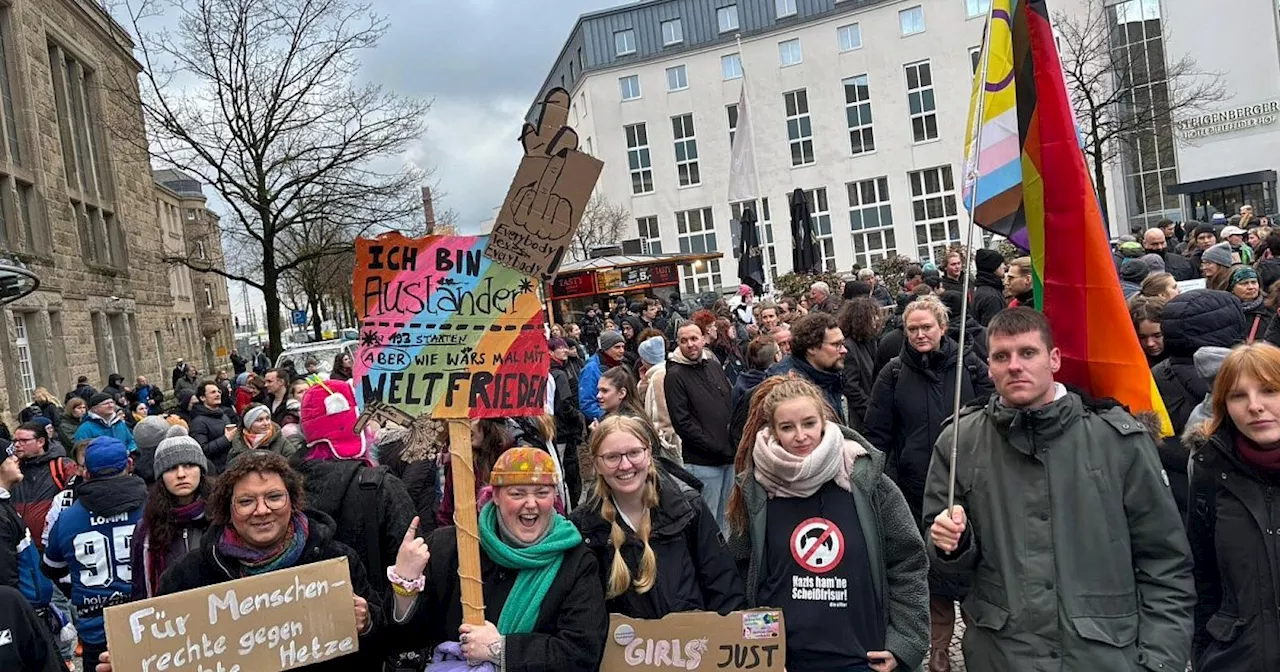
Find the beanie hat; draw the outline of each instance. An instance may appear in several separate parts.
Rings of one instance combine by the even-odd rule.
[[[507,450],[499,457],[490,473],[490,483],[494,488],[517,485],[559,485],[560,475],[552,456],[544,450],[528,446],[518,446]]]
[[[665,360],[665,350],[663,338],[659,336],[654,336],[641,343],[638,347],[638,353],[643,361],[650,366],[655,366]]]
[[[1141,283],[1149,273],[1149,269],[1145,263],[1140,259],[1125,259],[1120,270],[1120,279],[1136,284]]]
[[[140,450],[156,450],[159,444],[166,438],[166,434],[172,426],[166,419],[159,416],[148,416],[137,423],[132,434]]]
[[[186,421],[179,416],[172,414],[164,417],[164,419],[170,426],[179,426],[185,429],[189,429]]]
[[[607,350],[617,345],[625,342],[623,337],[618,331],[606,330],[601,333],[599,337],[599,350]]]
[[[1121,243],[1119,246],[1119,250],[1122,256],[1129,258],[1136,258],[1141,256],[1146,253],[1141,244],[1134,241]]]
[[[981,272],[994,273],[1004,261],[1003,257],[998,251],[986,248],[980,248],[975,254],[975,263],[977,270]]]
[[[1166,272],[1165,260],[1158,254],[1152,253],[1148,253],[1139,258],[1144,262],[1152,273],[1161,272]]]
[[[1202,261],[1216,264],[1225,268],[1230,267],[1233,263],[1232,252],[1228,243],[1219,243],[1205,250],[1202,254]]]
[[[159,476],[176,467],[184,464],[195,465],[207,474],[210,468],[207,460],[198,442],[188,435],[185,428],[178,426],[173,426],[168,428],[164,439],[160,441],[154,456],[154,473]]]
[[[109,436],[99,436],[91,441],[85,450],[84,457],[84,466],[90,477],[107,477],[121,474],[127,469],[129,457],[127,448],[120,440]]]
[[[740,284],[738,291],[738,295],[744,297],[748,297],[753,295],[753,289],[748,285],[744,284]]]
[[[1212,224],[1200,223],[1192,230],[1191,240],[1193,241],[1202,234],[1207,233],[1212,234],[1216,237],[1216,231]]]
[[[349,384],[345,381],[329,380],[319,382],[308,389],[303,398],[300,409],[300,428],[310,451],[309,457],[323,459],[366,459],[368,451],[364,435],[356,432],[355,427],[358,417],[355,398]]]
[[[259,419],[264,416],[270,417],[271,414],[270,409],[263,405],[256,405],[250,407],[245,410],[242,416],[242,426],[246,428],[250,427]]]
[[[565,348],[569,347],[567,341],[562,338],[557,337],[549,340],[548,343],[548,350],[553,351],[561,348]]]
[[[1249,280],[1257,281],[1259,277],[1256,271],[1252,267],[1244,266],[1236,269],[1231,275],[1228,286],[1228,292],[1240,283]]]
[[[115,398],[111,395],[103,392],[97,392],[90,397],[88,404],[89,408],[91,409],[107,401],[114,401]]]

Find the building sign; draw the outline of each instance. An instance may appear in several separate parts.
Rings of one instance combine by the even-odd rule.
[[[1274,123],[1280,116],[1280,100],[1272,100],[1260,103],[1241,106],[1228,110],[1195,116],[1178,123],[1179,134],[1185,139],[1192,139],[1233,132]]]
[[[650,277],[650,285],[655,287],[659,286],[674,285],[679,283],[677,268],[673,263],[668,265],[656,266],[649,267]]]
[[[589,272],[572,275],[561,275],[556,277],[552,284],[552,298],[559,299],[573,298],[583,296],[590,296],[596,294],[596,276],[594,272]]]

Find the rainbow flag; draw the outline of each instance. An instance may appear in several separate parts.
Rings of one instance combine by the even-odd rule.
[[[1153,412],[1159,417],[1163,435],[1172,435],[1172,426],[1138,341],[1129,324],[1128,312],[1111,255],[1108,234],[1081,147],[1045,0],[992,0],[982,55],[984,66],[975,78],[966,144],[964,199],[977,225],[1003,236],[1031,251],[1037,304],[1051,322],[1063,362],[1057,380],[1080,387],[1096,397],[1114,397],[1134,413]]]

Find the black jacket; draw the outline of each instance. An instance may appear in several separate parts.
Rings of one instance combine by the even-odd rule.
[[[737,450],[730,443],[729,426],[731,418],[731,388],[723,369],[709,350],[704,350],[701,359],[692,363],[676,349],[667,360],[664,391],[673,427],[681,440],[683,456],[686,463],[705,466],[722,466],[732,464]]]
[[[651,511],[650,547],[655,553],[657,573],[654,585],[645,594],[638,594],[632,589],[606,602],[608,612],[643,619],[658,619],[675,612],[696,611],[716,611],[723,614],[746,607],[742,581],[713,516],[697,489],[659,469],[658,485],[659,505]],[[601,501],[596,497],[588,504],[575,510],[570,518],[583,534],[585,546],[595,554],[602,589],[606,590],[615,552],[610,540],[611,526],[601,515]],[[620,553],[635,578],[639,570],[643,547],[638,537],[619,520],[626,538]]]
[[[742,372],[734,385],[731,395],[732,408],[730,426],[730,443],[734,450],[739,446],[749,412],[751,400],[756,387],[766,379],[767,375],[765,371],[759,370],[748,370]]]
[[[979,323],[970,315],[965,326],[965,336],[964,349],[966,353],[972,353],[985,362],[989,355],[987,340],[987,335],[985,327]],[[960,331],[959,324],[959,313],[950,314],[947,335],[958,344]]]
[[[379,438],[378,451],[381,464],[387,467],[392,474],[401,480],[411,499],[415,510],[420,519],[419,530],[421,536],[428,536],[437,526],[437,519],[443,488],[441,481],[439,454],[430,452],[430,448],[423,450],[408,447],[405,440],[408,436],[408,430],[396,430],[394,434],[388,433]],[[447,450],[447,445],[440,448]]]
[[[948,337],[943,337],[939,351],[923,354],[904,344],[900,355],[882,370],[876,380],[865,420],[865,438],[874,446],[886,453],[888,472],[899,486],[916,520],[920,520],[925,484],[934,447],[944,422],[953,413],[956,368],[961,362],[958,345]],[[963,366],[968,370],[961,377],[961,404],[990,395],[994,390],[985,364],[971,352],[963,357]]]
[[[1237,430],[1228,424],[1212,437],[1194,429],[1187,432],[1187,448],[1194,454],[1191,470],[1191,504],[1188,511],[1187,532],[1194,561],[1196,600],[1192,661],[1197,672],[1280,669],[1280,613],[1273,607],[1280,588],[1280,549],[1276,546],[1272,520],[1280,520],[1280,498],[1273,496],[1280,475],[1259,472],[1242,461],[1233,445]]]
[[[381,653],[370,638],[379,633],[383,623],[382,595],[371,587],[365,567],[352,549],[334,540],[335,523],[328,515],[314,511],[307,511],[308,523],[308,535],[301,558],[294,566],[299,566],[342,557],[347,557],[353,592],[368,601],[368,610],[371,627],[368,634],[359,636],[359,652],[300,668],[315,671],[345,672],[352,670],[381,670]],[[215,544],[222,538],[224,528],[214,525],[202,536],[200,548],[188,554],[163,574],[157,595],[166,595],[196,588],[201,588],[241,578],[238,561],[218,555]]]
[[[846,335],[845,344],[847,351],[842,372],[843,390],[849,413],[848,426],[861,434],[864,430],[864,421],[875,379],[875,366],[878,341],[874,339],[861,341]]]
[[[990,272],[978,271],[973,278],[974,285],[971,306],[971,317],[980,325],[985,328],[992,318],[998,313],[1006,308],[1004,293],[1003,279]]]
[[[190,436],[200,444],[210,463],[211,469],[216,475],[225,469],[232,442],[224,434],[225,426],[238,424],[238,418],[234,411],[221,406],[213,409],[209,408],[202,403],[197,402],[191,411]]]
[[[562,563],[543,600],[532,633],[507,635],[505,642],[505,672],[559,672],[597,669],[602,659],[608,628],[608,615],[594,555],[584,544],[565,552]],[[437,528],[427,541],[432,554],[426,569],[426,587],[419,597],[407,623],[395,627],[396,632],[413,641],[415,646],[433,648],[441,642],[457,640],[462,617],[458,553],[454,526]],[[493,562],[481,549],[481,572],[486,620],[496,624],[518,574]]]
[[[562,363],[552,360],[550,368],[551,376],[555,384],[555,396],[553,407],[556,429],[556,443],[576,447],[585,434],[585,419],[578,406],[578,380],[575,370]]]
[[[1164,251],[1156,251],[1148,250],[1147,253],[1153,253],[1158,255],[1165,261],[1165,270],[1174,276],[1175,280],[1182,281],[1194,279],[1198,277],[1198,268],[1193,268],[1191,261],[1185,256],[1167,249]]]
[[[0,669],[17,672],[64,672],[66,669],[56,648],[52,635],[20,592],[12,587],[0,585],[0,638],[5,644],[0,644]]]
[[[299,452],[291,462],[295,470],[303,476],[308,507],[325,514],[335,521],[334,540],[355,551],[366,567],[378,569],[370,571],[369,580],[375,591],[381,593],[388,587],[384,567],[394,564],[399,547],[417,510],[403,482],[384,467],[371,467],[358,460],[302,460]]]
[[[1265,296],[1260,296],[1251,302],[1242,302],[1242,309],[1246,317],[1245,340],[1252,334],[1254,340],[1264,340],[1266,335],[1270,330],[1272,321],[1277,313],[1265,305]]]
[[[905,336],[901,316],[895,316],[891,325],[887,325],[880,338],[876,353],[876,362],[874,372],[876,376],[894,358],[898,356],[905,341]]]

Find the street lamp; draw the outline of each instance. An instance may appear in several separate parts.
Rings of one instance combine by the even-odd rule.
[[[39,279],[18,260],[0,257],[0,306],[14,302],[36,291],[40,285]]]

